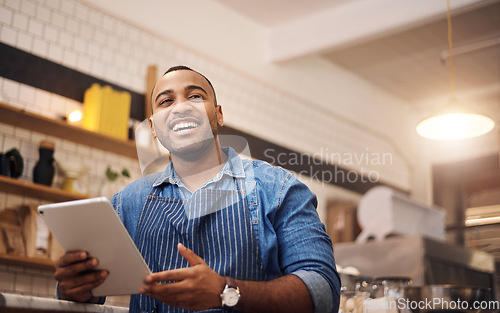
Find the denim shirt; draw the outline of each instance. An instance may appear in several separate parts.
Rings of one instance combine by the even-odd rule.
[[[224,177],[244,178],[246,189],[245,193],[249,207],[252,230],[258,245],[260,262],[269,280],[290,274],[297,275],[304,283],[310,292],[315,308],[315,312],[338,312],[340,292],[340,280],[336,270],[331,239],[327,234],[316,211],[317,201],[315,196],[306,185],[300,182],[288,171],[261,161],[241,159],[232,148],[223,148],[223,152],[227,154],[228,160],[219,173],[199,189],[220,187]],[[115,194],[111,201],[122,221],[133,239],[135,239],[136,230],[145,202],[153,187],[169,184],[177,186],[187,198],[192,194],[184,185],[175,172],[171,162],[164,172],[148,175],[137,180]],[[164,193],[170,188],[163,188]],[[168,193],[162,195],[168,198]]]

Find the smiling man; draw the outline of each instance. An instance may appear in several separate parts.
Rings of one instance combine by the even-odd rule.
[[[206,310],[210,312],[338,312],[340,282],[335,266],[331,241],[317,215],[315,196],[288,171],[261,161],[242,160],[232,148],[220,148],[217,128],[223,125],[223,112],[217,102],[214,89],[206,77],[188,67],[178,66],[168,70],[157,83],[152,93],[153,116],[149,119],[153,134],[171,153],[171,162],[164,171],[143,177],[118,192],[112,199],[113,204],[152,272],[136,295],[131,295],[130,312],[182,312]],[[85,252],[66,253],[57,263],[55,276],[59,283],[58,291],[62,298],[88,302],[97,302],[90,291],[106,279],[107,271],[87,272],[97,266],[98,260],[88,259]]]

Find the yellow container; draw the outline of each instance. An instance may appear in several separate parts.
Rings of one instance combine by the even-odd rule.
[[[84,108],[82,125],[86,129],[104,134],[116,138],[126,140],[128,139],[128,123],[130,114],[131,98],[130,93],[113,90],[110,86],[106,86],[102,87],[98,84],[93,84],[90,88],[85,91],[84,98]]]

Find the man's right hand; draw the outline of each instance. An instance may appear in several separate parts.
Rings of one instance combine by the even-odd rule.
[[[103,283],[109,274],[107,270],[95,270],[98,265],[98,260],[95,258],[89,258],[87,252],[83,251],[77,251],[73,252],[69,252],[60,257],[55,266],[55,278],[59,283],[58,287],[59,295],[61,299],[83,302],[96,302],[100,299],[92,296],[91,290]]]

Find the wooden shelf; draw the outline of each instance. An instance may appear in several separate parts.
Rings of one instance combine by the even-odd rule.
[[[117,139],[68,124],[65,122],[53,119],[11,106],[5,103],[0,102],[0,122],[3,123],[27,129],[74,142],[132,158],[137,158],[137,153],[134,141],[129,140],[127,141]]]
[[[54,269],[55,262],[49,259],[30,258],[26,257],[6,254],[0,254],[0,263],[6,264],[10,264],[20,266],[28,266],[32,268],[34,267],[44,269]]]
[[[49,201],[58,202],[83,199],[87,196],[67,192],[61,189],[58,189],[43,185],[20,180],[4,176],[0,176],[0,189],[3,192],[29,197],[41,199]]]

